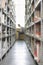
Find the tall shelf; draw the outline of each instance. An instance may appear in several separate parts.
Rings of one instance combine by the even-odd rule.
[[[34,57],[34,58],[37,62],[39,65],[43,65],[43,0],[28,0],[28,3],[25,2],[25,5],[27,5],[25,9],[27,9],[27,12],[26,10],[24,11],[28,13],[24,15],[26,16],[27,15],[28,15],[26,19],[25,17],[25,22],[26,20],[25,24],[26,32],[25,31],[26,36],[26,40],[28,40],[28,45],[31,45],[27,48],[29,48],[31,52]],[[30,40],[31,40],[31,41],[30,42]]]
[[[2,60],[2,58],[12,46],[14,44],[15,40],[15,36],[16,32],[15,34],[16,30],[16,26],[15,15],[15,6],[12,1],[12,0],[1,0],[0,3],[0,60]],[[2,2],[4,1],[4,3]]]

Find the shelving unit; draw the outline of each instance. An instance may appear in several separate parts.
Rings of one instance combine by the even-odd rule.
[[[29,48],[31,52],[34,57],[34,58],[39,65],[43,65],[43,0],[25,0],[29,2],[27,3],[26,1],[25,4],[26,5],[25,10],[26,14],[24,15],[26,16],[25,19],[26,23],[25,21],[25,25],[26,31],[25,29],[26,33],[25,31],[26,37],[26,39],[28,42],[27,46],[30,45],[28,48]],[[28,16],[27,17],[27,15],[28,15]],[[30,40],[31,40],[31,41],[30,42]]]
[[[0,3],[0,59],[1,61],[3,57],[7,52],[10,48],[11,46],[12,48],[12,44],[13,45],[15,41],[15,37],[16,27],[15,14],[15,6],[12,1],[13,0],[1,0]],[[3,2],[4,2],[4,3],[3,4]]]

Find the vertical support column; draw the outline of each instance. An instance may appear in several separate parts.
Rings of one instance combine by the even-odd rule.
[[[41,40],[42,38],[41,47],[41,53],[40,56],[42,64],[43,62],[43,0],[41,0]]]
[[[2,25],[0,24],[0,52],[2,48],[2,38],[1,40],[2,34]],[[2,22],[2,17],[1,19],[2,15],[2,10],[0,6],[0,23]],[[1,3],[0,1],[0,5],[1,7]]]
[[[0,38],[0,52],[2,48],[2,40]]]
[[[37,42],[37,62],[40,62],[40,44],[41,43]]]

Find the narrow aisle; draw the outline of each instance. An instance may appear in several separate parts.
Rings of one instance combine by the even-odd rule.
[[[24,41],[17,41],[13,47],[6,56],[3,61],[0,65],[35,65],[35,63],[32,57],[31,56],[30,52],[28,52],[28,50]]]

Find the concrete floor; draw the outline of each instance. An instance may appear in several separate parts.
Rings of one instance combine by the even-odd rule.
[[[28,50],[24,41],[16,41],[16,43],[15,44],[6,56],[0,64],[1,65],[35,65],[35,63],[32,57],[31,56],[30,52]]]

